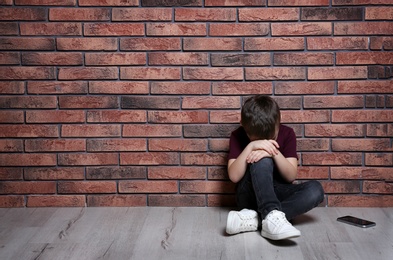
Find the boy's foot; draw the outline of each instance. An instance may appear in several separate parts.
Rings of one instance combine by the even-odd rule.
[[[289,223],[285,216],[285,213],[280,211],[274,210],[268,214],[262,222],[262,230],[261,235],[266,238],[273,240],[279,240],[297,237],[301,235],[300,231],[298,230]]]
[[[241,232],[256,231],[258,228],[258,215],[256,211],[247,209],[244,209],[240,211],[230,211],[228,215],[226,228],[226,232],[231,235],[236,234]]]

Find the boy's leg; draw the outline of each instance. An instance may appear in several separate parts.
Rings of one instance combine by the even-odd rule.
[[[319,205],[323,201],[324,197],[324,192],[321,184],[317,181],[309,181],[304,183],[296,184],[287,184],[275,183],[275,192],[277,196],[281,202],[282,211],[286,214],[287,219],[290,220],[297,216],[302,214],[306,212]]]

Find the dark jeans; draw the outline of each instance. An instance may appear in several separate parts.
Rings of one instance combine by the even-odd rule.
[[[259,214],[263,220],[269,212],[275,209],[284,212],[288,221],[297,216],[306,212],[319,205],[324,200],[324,192],[321,184],[317,181],[310,181],[298,184],[284,183],[278,181],[273,178],[274,163],[272,158],[264,158],[254,164],[249,164],[245,174],[238,184],[236,193],[237,203],[240,208],[255,209]]]

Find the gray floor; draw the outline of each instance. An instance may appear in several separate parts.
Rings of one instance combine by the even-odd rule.
[[[222,208],[162,208],[150,207],[134,208],[42,208],[0,209],[0,259],[148,259],[299,259],[375,259],[393,259],[393,208],[317,208],[295,220],[294,225],[303,233],[300,238],[278,242],[269,241],[261,237],[259,232],[244,233],[228,237],[225,233],[226,217],[230,209]],[[337,222],[335,218],[349,214],[377,222],[375,227],[364,229]]]

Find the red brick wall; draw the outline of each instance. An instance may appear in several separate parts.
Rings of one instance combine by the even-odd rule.
[[[0,207],[72,206],[234,206],[234,185],[228,180],[225,168],[229,133],[238,126],[240,106],[247,96],[259,93],[272,95],[282,108],[282,121],[294,128],[297,135],[300,163],[299,180],[316,179],[322,182],[327,194],[325,204],[329,206],[393,206],[393,151],[392,147],[393,125],[393,1],[387,0],[125,0],[0,0],[0,203]]]

